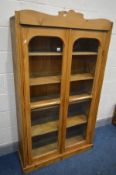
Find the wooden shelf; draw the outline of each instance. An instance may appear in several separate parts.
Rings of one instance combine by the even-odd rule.
[[[61,76],[46,76],[46,77],[32,78],[30,80],[30,84],[31,86],[38,85],[50,84],[53,83],[51,84],[55,83],[59,83],[61,80]]]
[[[38,148],[33,149],[32,152],[32,154],[35,158],[35,156],[39,156],[53,151],[57,150],[58,146],[57,143],[50,143],[52,144],[48,144],[44,146],[42,146]]]
[[[69,117],[68,116],[67,122],[67,126],[68,128],[73,126],[82,124],[87,123],[87,119],[85,115],[77,115]]]
[[[57,56],[62,55],[62,52],[29,52],[29,56]]]
[[[61,80],[61,76],[46,76],[44,77],[30,78],[30,85],[33,86],[37,85],[52,84],[59,83]],[[84,73],[80,74],[77,74],[71,75],[71,81],[87,80],[93,79],[93,75],[89,73]]]
[[[75,81],[84,80],[88,80],[93,79],[93,75],[89,73],[80,73],[82,74],[77,74],[71,75],[71,81]]]
[[[29,52],[29,56],[57,56],[62,55],[62,52]],[[73,52],[72,55],[96,55],[99,53],[95,52]]]
[[[92,97],[92,95],[85,93],[83,94],[70,96],[69,98],[69,102],[82,101],[82,100],[91,99]]]
[[[58,130],[58,121],[51,121],[43,124],[39,124],[34,126],[32,126],[32,137],[45,134],[52,132],[54,132]],[[68,117],[67,120],[67,126],[68,128],[73,126],[83,124],[87,122],[86,117],[85,115],[75,115],[77,116]]]
[[[42,107],[46,107],[47,106],[60,104],[60,99],[58,98],[54,99],[43,100],[35,102],[31,102],[31,109],[34,109]]]
[[[42,146],[38,148],[33,149],[32,152],[33,157],[44,155],[57,150],[58,148],[58,144],[56,143],[50,143],[52,144],[48,144],[44,146]],[[84,139],[82,135],[78,135],[80,136],[76,136],[69,138],[66,139],[66,147],[72,146],[76,144],[84,141]]]
[[[79,52],[73,52],[72,55],[97,55],[99,53],[95,52],[83,52],[85,51],[81,52],[77,51]]]
[[[33,126],[32,127],[32,137],[45,134],[48,133],[53,132],[58,130],[58,121],[50,121],[52,122],[48,122],[46,123]]]
[[[84,141],[84,139],[82,135],[77,135],[79,136],[69,137],[71,138],[66,138],[66,147],[72,146],[80,142]]]

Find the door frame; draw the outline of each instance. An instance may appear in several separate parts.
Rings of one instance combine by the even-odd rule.
[[[22,26],[21,29],[21,41],[22,49],[21,47],[22,55],[22,72],[25,71],[23,78],[23,84],[24,98],[24,102],[26,107],[24,112],[25,114],[25,121],[26,119],[24,130],[26,137],[27,135],[25,145],[27,150],[25,150],[27,153],[27,161],[26,159],[27,164],[31,164],[38,161],[39,161],[41,165],[44,159],[46,161],[55,157],[61,157],[62,149],[62,139],[64,138],[63,133],[63,124],[64,120],[63,115],[64,105],[65,97],[64,99],[65,90],[66,72],[67,56],[68,30],[66,29],[59,29],[43,27],[37,28],[39,27],[34,27]],[[29,79],[29,62],[28,49],[28,45],[31,39],[36,36],[46,36],[57,37],[61,39],[63,43],[64,47],[62,59],[62,70],[61,83],[60,102],[60,106],[59,123],[58,146],[59,150],[54,152],[54,151],[44,155],[35,157],[32,157],[32,150],[31,131],[31,116],[30,97],[30,93],[29,86],[30,88]]]
[[[101,75],[101,69],[102,63],[105,58],[103,54],[104,50],[106,36],[106,32],[100,31],[94,31],[80,30],[76,30],[70,29],[68,44],[68,51],[67,56],[68,54],[67,69],[67,74],[66,80],[67,84],[65,94],[65,109],[64,116],[65,120],[64,133],[64,137],[63,148],[64,152],[68,152],[72,150],[78,149],[79,147],[84,145],[87,144],[92,144],[92,141],[94,130],[96,120],[97,112],[99,101],[101,88],[102,82],[103,72]],[[71,72],[72,56],[73,46],[75,41],[82,38],[90,38],[97,39],[99,42],[98,53],[95,72],[93,83],[92,94],[92,98],[90,107],[90,111],[88,117],[89,118],[87,123],[86,140],[81,143],[82,142],[73,145],[66,148],[65,144],[66,132],[66,125],[68,114],[69,97],[70,87],[70,78]],[[99,91],[96,89],[98,89],[97,85],[99,84]]]

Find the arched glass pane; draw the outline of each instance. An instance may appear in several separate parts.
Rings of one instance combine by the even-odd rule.
[[[32,155],[33,157],[38,156],[42,156],[49,153],[54,152],[59,150],[58,145],[58,140],[59,128],[58,128],[60,108],[60,92],[62,68],[62,61],[63,43],[61,39],[56,37],[38,36],[36,36],[30,40],[28,48],[29,52],[29,58],[30,92],[30,100],[32,109],[31,112],[32,137]]]
[[[92,94],[92,89],[94,80],[94,76],[96,68],[97,57],[99,45],[99,41],[97,39],[89,38],[80,38],[75,41],[73,47],[72,56],[71,73],[70,86],[69,97],[68,116],[67,120],[66,139],[66,147],[75,145],[85,140],[86,140],[86,132],[88,121],[90,108],[91,104]]]

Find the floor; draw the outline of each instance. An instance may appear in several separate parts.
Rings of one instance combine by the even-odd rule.
[[[94,146],[92,150],[71,157],[48,166],[32,172],[28,174],[31,175],[116,175],[116,127],[112,125],[108,125],[106,126],[97,128],[95,133]],[[21,170],[17,153],[13,153],[8,155],[0,157],[0,175],[23,175],[22,171]]]

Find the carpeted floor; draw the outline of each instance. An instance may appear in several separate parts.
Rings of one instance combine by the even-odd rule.
[[[116,175],[116,127],[115,127],[111,125],[107,125],[107,126],[97,128],[95,133],[94,148],[89,151],[71,157],[48,166],[32,172],[28,174],[31,175]],[[22,171],[21,170],[17,153],[13,153],[2,157],[0,157],[0,175],[23,175]]]

